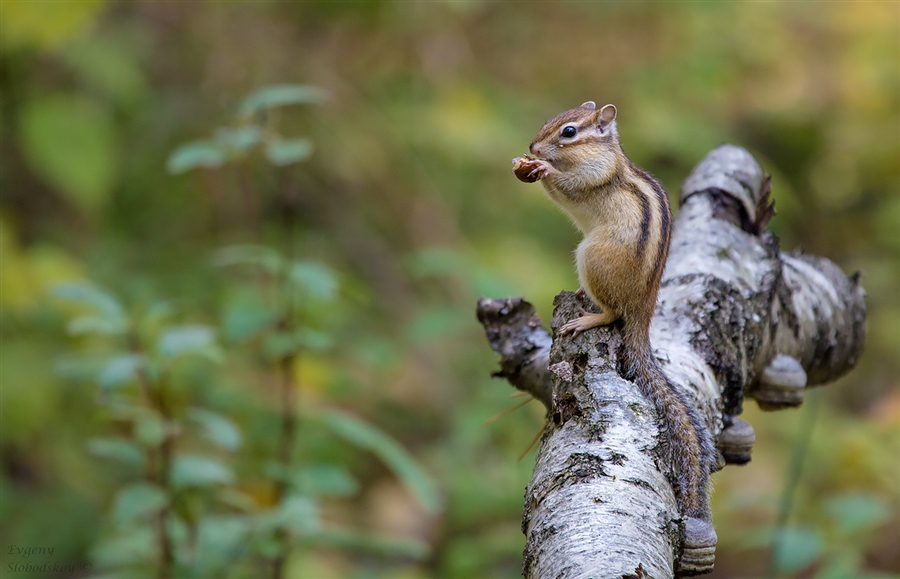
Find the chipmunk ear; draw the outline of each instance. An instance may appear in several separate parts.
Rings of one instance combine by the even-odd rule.
[[[609,126],[615,119],[617,111],[615,106],[611,104],[606,104],[600,111],[598,115],[598,127],[602,130]]]
[[[596,105],[594,101],[588,101],[584,103],[579,107],[589,110],[596,110]]]

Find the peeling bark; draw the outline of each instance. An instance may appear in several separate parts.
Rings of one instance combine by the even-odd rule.
[[[668,260],[651,329],[651,341],[668,377],[700,411],[718,442],[725,462],[737,464],[748,462],[754,435],[751,427],[739,418],[745,396],[753,396],[765,410],[799,405],[805,387],[835,380],[854,366],[864,344],[865,298],[856,276],[847,277],[828,259],[779,252],[776,236],[763,231],[773,210],[768,198],[769,182],[758,163],[742,148],[724,145],[711,152],[684,182]],[[525,299],[479,300],[478,313],[493,349],[501,354],[501,371],[494,373],[544,402],[549,418],[526,494],[522,528],[527,537],[523,573],[529,578],[672,577],[676,567],[685,575],[711,571],[710,562],[677,566],[684,530],[670,483],[671,477],[656,454],[659,432],[654,410],[633,384],[620,377],[617,362],[622,344],[619,325],[591,330],[575,338],[550,338]],[[557,295],[551,329],[576,316],[580,307],[592,312],[590,300],[565,291]]]

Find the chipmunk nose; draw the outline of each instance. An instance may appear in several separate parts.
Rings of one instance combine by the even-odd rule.
[[[531,154],[535,154],[535,147],[533,141],[529,146],[529,151]]]

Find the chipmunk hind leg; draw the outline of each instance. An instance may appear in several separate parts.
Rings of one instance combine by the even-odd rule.
[[[558,330],[558,335],[564,335],[571,334],[575,337],[582,332],[592,328],[604,325],[608,325],[616,321],[620,317],[608,309],[603,312],[596,314],[586,314],[569,321]]]
[[[576,249],[576,262],[580,285],[579,294],[585,294],[601,309],[600,313],[590,314],[583,312],[581,316],[569,321],[558,330],[559,335],[571,334],[575,336],[582,332],[599,326],[611,324],[623,317],[623,308],[634,296],[627,295],[623,296],[618,280],[628,272],[623,272],[623,260],[618,258],[611,260],[591,259],[592,254],[609,254],[620,249],[610,249],[610,241],[603,239],[599,241],[586,239]]]

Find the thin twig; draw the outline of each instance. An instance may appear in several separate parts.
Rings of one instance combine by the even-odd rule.
[[[495,415],[488,419],[483,422],[482,426],[486,426],[507,415],[524,406],[536,398],[531,397],[526,400],[507,409]]]

